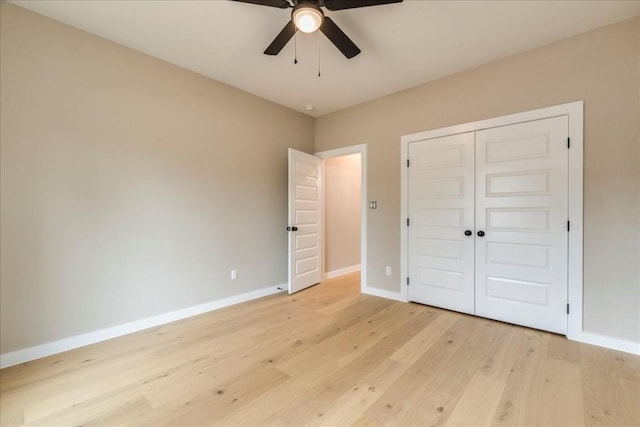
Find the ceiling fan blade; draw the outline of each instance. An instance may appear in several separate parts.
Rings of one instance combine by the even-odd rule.
[[[291,19],[266,49],[263,54],[272,55],[277,55],[294,35],[296,31],[296,28],[294,23]]]
[[[320,29],[331,42],[349,59],[359,54],[361,51],[349,38],[335,23],[332,19],[325,15],[323,23],[320,28]]]
[[[291,7],[290,3],[286,0],[235,0],[233,1],[240,2],[254,4],[258,5],[274,7],[285,9]]]
[[[404,0],[325,0],[325,7],[329,10],[333,11],[340,10],[356,8],[389,4],[402,2]]]

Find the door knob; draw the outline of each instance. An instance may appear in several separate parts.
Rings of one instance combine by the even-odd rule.
[[[298,229],[298,228],[294,226],[292,227],[288,226],[287,229],[287,231],[297,231]]]
[[[477,232],[477,234],[479,237],[483,237],[485,234],[485,232],[481,230]]]
[[[472,231],[470,230],[465,230],[464,234],[467,236],[471,236],[472,235]]]

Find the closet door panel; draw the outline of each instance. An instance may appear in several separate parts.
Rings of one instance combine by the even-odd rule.
[[[408,186],[410,227],[408,232],[409,244],[409,271],[410,283],[408,294],[409,300],[472,314],[474,310],[474,250],[473,235],[465,236],[465,230],[474,230],[474,133],[467,133],[411,143],[409,147],[410,162]]]
[[[568,119],[564,116],[478,131],[476,135],[476,230],[482,232],[476,236],[475,306],[477,315],[559,333],[566,333],[567,321],[566,307],[567,299],[567,253],[568,246],[567,223],[568,153],[567,145]]]

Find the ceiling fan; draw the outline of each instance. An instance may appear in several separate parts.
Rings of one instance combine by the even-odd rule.
[[[337,25],[331,18],[325,15],[321,8],[324,7],[330,11],[334,11],[402,2],[404,0],[235,0],[235,1],[285,9],[292,8],[291,19],[266,49],[263,54],[272,55],[277,55],[294,35],[297,30],[307,33],[311,33],[319,30],[349,59],[359,54],[361,51],[353,42]]]

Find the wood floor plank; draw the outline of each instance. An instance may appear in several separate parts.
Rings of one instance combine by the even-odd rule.
[[[518,353],[524,337],[519,329],[512,326],[496,322],[492,322],[489,327],[495,327],[497,333],[491,347],[488,351],[480,367],[479,372],[486,376],[505,382],[513,369]]]
[[[345,426],[353,424],[357,422],[360,415],[364,413],[401,375],[405,373],[409,367],[389,359],[384,362],[378,368],[367,375],[352,388],[337,399],[341,404],[331,406],[318,421],[317,425],[322,426]]]
[[[571,341],[562,336],[555,334],[551,334],[550,337],[548,352],[548,357],[579,365],[580,363],[580,343],[575,341]]]
[[[301,395],[314,385],[313,378],[292,378],[271,388],[269,393],[265,393],[249,402],[243,407],[239,409],[229,408],[225,414],[219,418],[210,423],[211,426],[256,426],[265,425],[264,420],[275,416],[276,412]]]
[[[363,415],[350,426],[353,427],[382,427],[381,424],[380,424],[369,418],[365,415]]]
[[[317,310],[318,313],[327,314],[333,314],[340,311],[347,309],[355,305],[361,299],[360,295],[354,295],[353,297],[341,299],[331,304],[325,306]]]
[[[196,395],[190,393],[190,400],[186,402],[174,401],[167,405],[159,415],[151,418],[145,418],[141,420],[145,425],[172,426],[195,425],[209,425],[221,418],[227,413],[229,407],[241,407],[248,402],[270,391],[275,385],[284,383],[289,377],[273,367],[260,367],[218,386],[213,390],[203,390]]]
[[[610,350],[602,353],[609,364],[611,364],[613,370],[618,378],[623,378],[640,384],[640,358],[621,352],[613,350]]]
[[[61,411],[53,416],[41,418],[25,425],[31,427],[44,427],[55,426],[60,427],[114,425],[134,425],[135,414],[142,414],[147,413],[152,409],[147,400],[133,392],[132,391],[121,392],[106,399],[105,398],[88,401],[74,407]]]
[[[626,408],[630,417],[630,425],[640,426],[640,384],[633,380],[621,379],[618,385],[622,395],[623,401],[621,402]]]
[[[453,324],[459,319],[459,316],[447,311],[441,311],[435,320],[409,340],[408,342],[391,355],[391,359],[408,366],[413,365],[446,331],[450,329]]]
[[[479,326],[469,338],[463,342],[458,350],[432,379],[425,390],[421,392],[417,400],[408,411],[398,418],[398,425],[427,425],[432,426],[443,425],[451,414],[454,408],[465,391],[484,360],[498,332],[496,328],[488,321],[482,320]]]
[[[505,386],[505,382],[482,374],[475,374],[471,380],[444,425],[452,426],[489,425],[493,418],[501,396]]]
[[[584,396],[585,418],[586,424],[590,426],[603,425],[638,425],[640,420],[634,419],[633,412],[627,405],[628,397],[622,396],[623,390],[619,385],[623,378],[619,377],[619,366],[616,366],[616,357],[621,358],[620,354],[611,350],[605,350],[590,346],[581,346],[581,370],[584,386],[583,392]],[[636,397],[635,402],[640,402],[640,391]]]
[[[337,369],[345,364],[357,354],[364,352],[381,339],[388,330],[398,327],[408,321],[413,311],[421,309],[419,308],[414,309],[404,304],[395,304],[380,311],[368,319],[365,319],[324,341],[308,351],[297,356],[277,366],[277,367],[290,375],[297,375],[305,372],[312,362],[316,369]]]
[[[550,357],[545,362],[544,383],[538,416],[538,425],[581,426],[585,424],[582,389],[582,379],[579,365]]]
[[[323,420],[324,414],[330,410],[339,399],[349,392],[359,392],[362,381],[377,382],[376,378],[379,374],[379,369],[387,364],[388,358],[397,348],[408,340],[416,331],[421,329],[432,320],[423,307],[410,308],[409,315],[415,317],[404,325],[399,324],[394,333],[384,336],[370,335],[370,340],[375,343],[368,352],[362,353],[348,364],[334,371],[329,368],[325,369],[325,377],[317,381],[315,385],[280,410],[271,418],[265,420],[263,424],[268,425],[319,425]],[[376,393],[376,387],[369,385],[366,390],[371,393]],[[307,375],[316,375],[312,371]]]
[[[431,307],[388,300],[360,293],[358,272],[330,280],[293,295],[278,294],[13,367],[0,370],[0,425],[10,427],[33,426],[310,426],[346,426],[527,425],[640,425],[640,357],[573,342],[560,336]]]
[[[421,395],[429,386],[433,379],[447,364],[459,350],[463,344],[476,330],[478,326],[471,317],[458,315],[458,320],[446,333],[432,345],[426,353],[411,366],[409,370],[384,393],[365,413],[368,418],[381,425],[399,425],[399,419],[405,416],[405,414],[417,408],[421,411],[425,410],[419,401]]]
[[[133,400],[129,400],[119,405],[110,405],[108,410],[103,409],[99,412],[94,412],[89,420],[80,424],[75,416],[70,420],[74,421],[66,425],[71,426],[77,426],[81,425],[85,427],[114,426],[133,427],[137,426],[135,414],[145,414],[152,410],[148,402],[143,398],[138,398]],[[42,427],[52,425],[44,423]],[[61,424],[55,424],[59,426]]]
[[[541,405],[544,381],[544,363],[547,353],[550,334],[533,330],[523,330],[524,338],[521,342],[516,360],[508,377],[504,391],[493,421],[494,425],[509,426],[536,425],[538,416],[538,411]]]
[[[24,413],[21,402],[17,399],[13,399],[3,396],[0,400],[0,425],[7,427],[15,427],[24,425],[25,422],[24,417]]]

